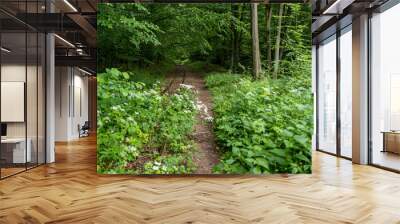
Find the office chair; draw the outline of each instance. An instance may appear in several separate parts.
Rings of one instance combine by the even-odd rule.
[[[85,137],[89,136],[89,132],[90,126],[89,121],[85,121],[84,125],[81,128],[79,124],[78,126],[79,132],[79,138],[84,137]]]

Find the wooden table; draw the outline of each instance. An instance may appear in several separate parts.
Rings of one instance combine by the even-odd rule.
[[[398,154],[400,154],[400,131],[387,131],[383,132],[380,133],[383,133],[383,151],[381,152],[390,152]]]

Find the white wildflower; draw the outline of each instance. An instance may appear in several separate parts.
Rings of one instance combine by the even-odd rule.
[[[135,152],[137,150],[136,147],[133,146],[129,146],[128,149],[130,152]]]
[[[212,122],[213,121],[213,117],[209,116],[204,119],[208,122]]]
[[[194,86],[186,84],[180,84],[180,88],[181,87],[188,89],[194,89]]]
[[[199,100],[198,99],[196,107],[200,112],[200,114],[201,118],[209,122],[212,122],[213,120],[213,116],[212,118],[208,111],[208,107],[201,101]]]

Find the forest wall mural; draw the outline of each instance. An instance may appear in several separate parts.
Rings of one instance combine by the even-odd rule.
[[[313,130],[313,99],[311,87],[311,13],[309,4],[260,4],[256,3],[230,4],[138,4],[133,3],[115,4],[106,3],[98,5],[98,103],[97,172],[104,174],[240,174],[311,173],[311,138]]]

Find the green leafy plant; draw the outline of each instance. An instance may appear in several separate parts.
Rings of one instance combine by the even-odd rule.
[[[192,154],[195,149],[190,137],[195,121],[195,116],[197,112],[194,102],[195,94],[192,90],[180,87],[174,95],[163,95],[160,87],[157,83],[147,87],[144,83],[134,81],[135,74],[131,72],[122,72],[117,69],[107,69],[106,72],[98,75],[98,135],[97,164],[99,173],[143,173],[152,173],[146,164],[150,161],[161,161],[166,168],[163,172],[170,173],[177,172],[176,169],[182,172],[189,172],[195,169],[192,162]],[[157,174],[161,170],[152,170]]]
[[[206,85],[212,90],[214,103],[215,125],[214,131],[219,145],[224,154],[222,160],[213,170],[217,173],[251,173],[256,174],[279,173],[311,173],[311,167],[312,102],[312,98],[309,82],[305,82],[305,78],[298,77],[291,79],[283,79],[275,81],[264,80],[260,81],[252,81],[248,78],[229,74],[211,74],[206,79]]]
[[[213,124],[216,140],[223,155],[219,164],[213,168],[215,173],[311,173],[311,159],[310,146],[312,126],[312,98],[310,89],[311,59],[311,14],[309,4],[265,4],[258,8],[258,36],[251,33],[256,13],[251,13],[250,4],[115,4],[105,3],[98,6],[99,11],[97,20],[98,36],[98,117],[98,171],[102,173],[163,174],[193,173],[196,168],[192,160],[195,149],[191,136],[196,117],[195,96],[192,90],[181,88],[171,95],[163,92],[165,86],[164,77],[190,76],[216,72],[207,77],[206,84],[213,94],[214,114]],[[254,79],[250,77],[255,60],[253,43],[259,43],[261,71]]]

